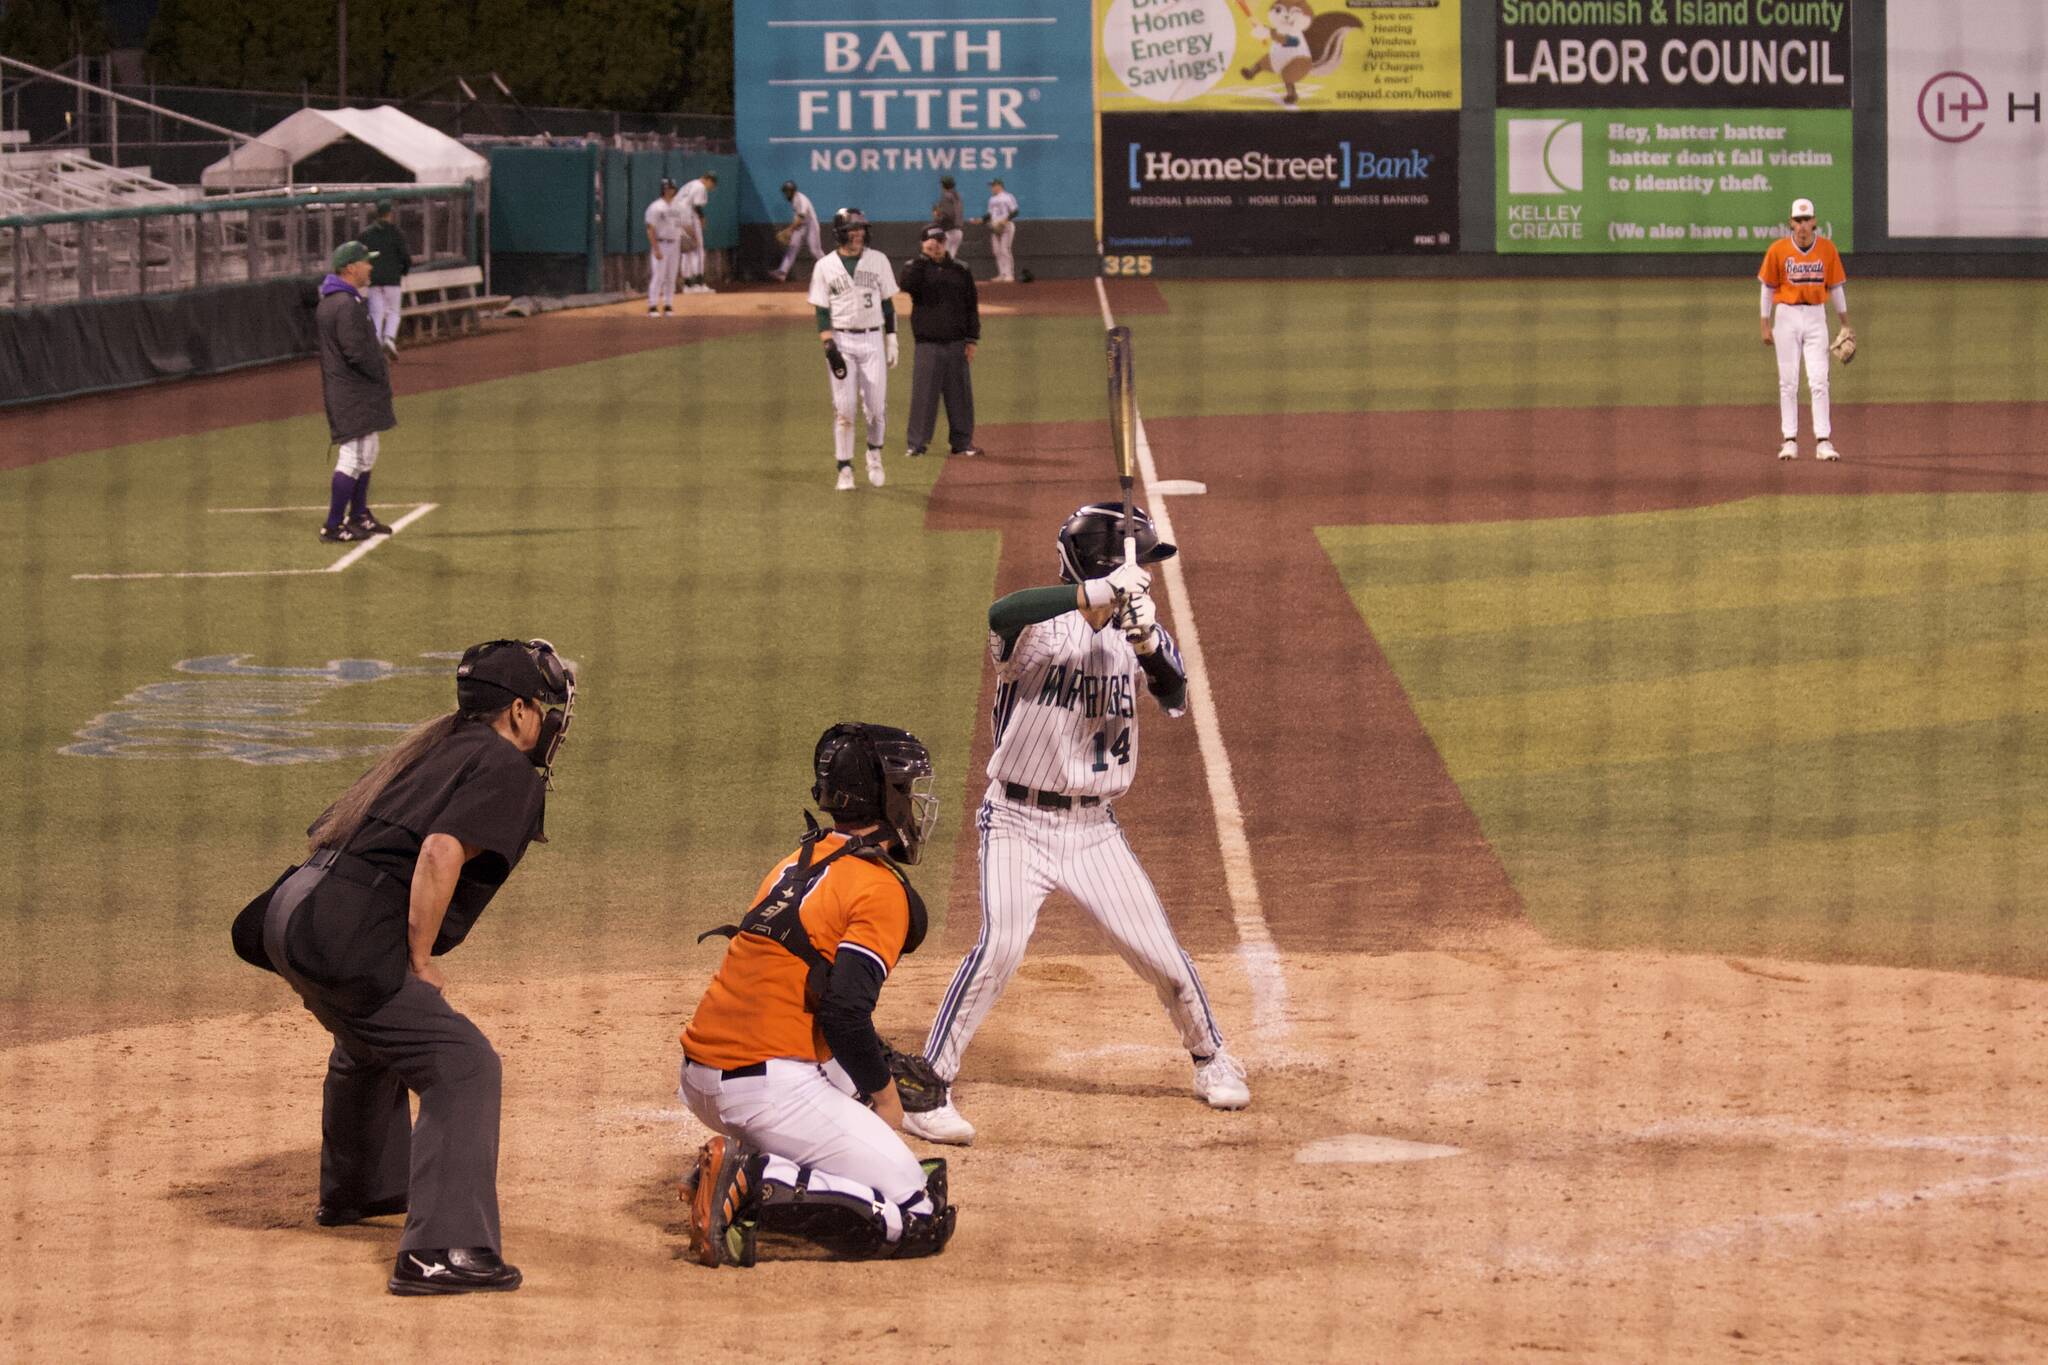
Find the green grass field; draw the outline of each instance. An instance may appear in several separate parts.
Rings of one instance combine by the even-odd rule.
[[[441,668],[420,656],[497,634],[547,634],[583,664],[587,692],[561,770],[550,834],[465,956],[477,964],[555,962],[567,969],[665,971],[693,959],[695,932],[726,917],[799,828],[810,742],[847,714],[907,725],[931,741],[952,800],[921,884],[942,888],[957,850],[997,537],[925,530],[925,497],[942,464],[899,459],[909,366],[893,376],[890,488],[832,494],[826,390],[809,334],[796,327],[405,398],[375,481],[380,507],[432,500],[439,509],[343,575],[79,583],[73,573],[318,568],[337,556],[312,538],[317,513],[221,514],[209,508],[297,506],[325,499],[324,424],[314,417],[126,446],[0,473],[0,580],[27,675],[0,728],[18,796],[0,807],[2,998],[54,1008],[122,998],[172,1010],[241,1007],[275,993],[227,956],[226,918],[297,853],[296,835],[364,758],[261,767],[214,759],[121,760],[60,754],[95,717],[201,655],[303,667],[349,657]],[[2048,642],[2034,588],[2048,571],[2048,513],[2027,496],[1756,501],[1703,511],[1517,526],[1328,528],[1324,541],[1542,929],[1572,941],[2043,971],[2038,825],[2045,817],[2036,664]],[[1171,312],[1138,320],[1141,401],[1148,416],[1580,405],[1761,403],[1751,291],[1735,282],[1174,284],[1163,288]],[[1943,281],[1858,285],[1858,400],[2048,400],[2041,369],[2013,364],[2016,336],[2038,351],[2048,290]],[[983,425],[1101,418],[1100,324],[1084,316],[999,319],[976,372]],[[438,678],[410,676],[332,689],[302,719],[396,725],[434,712],[449,691]],[[382,733],[335,731],[360,749]]]

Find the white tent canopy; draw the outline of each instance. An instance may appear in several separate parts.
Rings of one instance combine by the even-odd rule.
[[[488,160],[446,135],[392,106],[371,108],[301,109],[261,135],[258,141],[241,145],[203,171],[202,184],[208,190],[238,190],[267,188],[289,184],[291,167],[345,137],[354,137],[404,168],[422,184],[459,184],[465,181],[484,182],[488,177]]]

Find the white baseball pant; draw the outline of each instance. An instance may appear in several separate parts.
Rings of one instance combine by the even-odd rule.
[[[375,332],[380,342],[395,342],[401,315],[401,285],[371,285],[366,288],[367,309]]]
[[[991,243],[996,265],[997,279],[1003,281],[1013,281],[1015,276],[1014,261],[1014,240],[1015,230],[1012,221],[991,226]]]
[[[884,443],[887,372],[882,331],[854,332],[834,330],[834,341],[848,365],[845,378],[829,376],[835,417],[834,436],[835,459],[840,463],[851,462],[855,453],[855,418],[856,400],[865,415],[867,446],[880,448]]]
[[[945,238],[945,245],[948,255],[957,260],[962,242],[964,238],[964,229],[952,229],[947,231]]]
[[[650,259],[650,273],[648,289],[648,305],[650,309],[671,306],[677,280],[680,256],[679,244],[676,239],[658,239],[658,244]]]
[[[359,477],[370,472],[376,463],[380,447],[380,433],[372,433],[340,444],[338,448],[336,472],[351,477]]]
[[[855,1087],[837,1062],[821,1064],[793,1059],[770,1059],[764,1076],[724,1079],[718,1069],[684,1061],[677,1094],[704,1126],[799,1167],[812,1167],[809,1186],[869,1199],[887,1221],[891,1242],[900,1234],[902,1210],[929,1211],[925,1174],[917,1158],[888,1123],[854,1098]],[[767,1177],[794,1185],[796,1172],[771,1165]]]
[[[785,253],[777,272],[787,276],[798,257],[800,248],[806,248],[813,261],[821,260],[823,255],[817,221],[813,219],[791,235]]]
[[[979,811],[982,924],[979,938],[957,969],[930,1031],[924,1054],[948,1082],[958,1075],[964,1051],[1021,963],[1043,902],[1055,889],[1071,894],[1108,934],[1122,959],[1156,990],[1190,1055],[1211,1055],[1225,1046],[1196,969],[1178,942],[1164,908],[1108,804],[1059,811],[1012,802],[993,784]]]
[[[705,254],[701,244],[701,235],[698,246],[693,249],[683,250],[680,254],[681,264],[680,275],[685,282],[699,279],[705,272]]]
[[[1794,440],[1798,433],[1798,388],[1802,355],[1805,364],[1816,439],[1828,439],[1831,435],[1828,335],[1825,306],[1777,303],[1772,328],[1779,381],[1779,399],[1782,438]]]

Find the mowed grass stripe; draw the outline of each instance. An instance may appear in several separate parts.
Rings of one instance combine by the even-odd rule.
[[[2048,974],[2048,862],[2035,851],[2048,806],[2048,498],[1984,496],[1871,498],[1850,509],[1807,499],[1596,520],[1476,526],[1326,528],[1323,541],[1538,925],[1561,939],[1601,946],[1649,945]]]

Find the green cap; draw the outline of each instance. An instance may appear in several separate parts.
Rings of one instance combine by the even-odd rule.
[[[339,245],[332,254],[330,265],[332,271],[338,273],[345,267],[356,262],[376,259],[379,253],[370,250],[362,242],[352,240]]]

